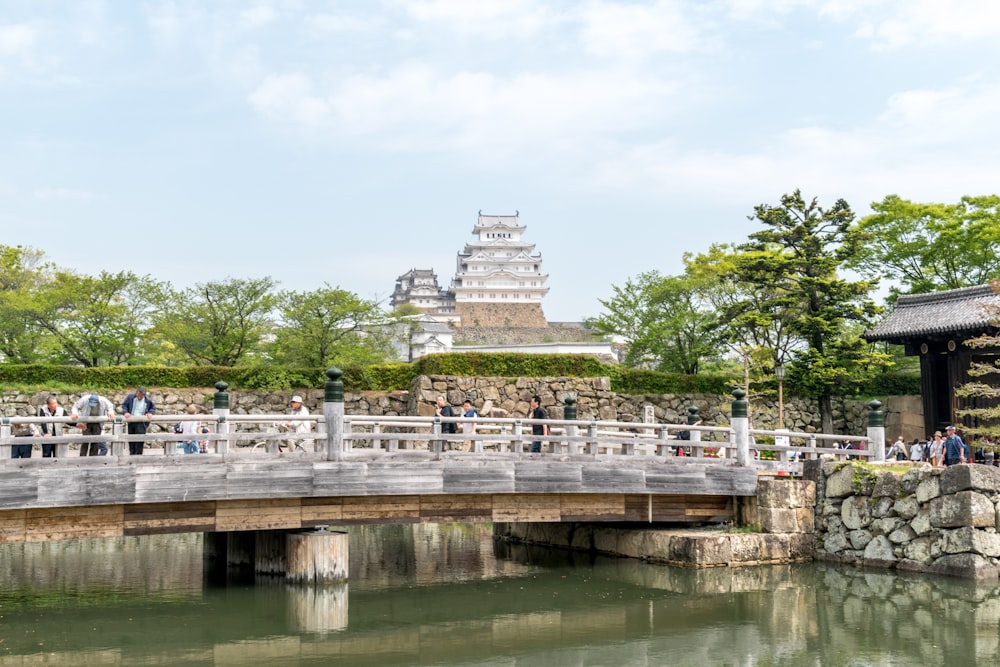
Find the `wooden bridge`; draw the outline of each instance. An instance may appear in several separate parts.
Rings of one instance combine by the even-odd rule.
[[[775,451],[773,462],[751,457],[746,435],[766,437],[774,431],[746,431],[742,439],[737,418],[733,428],[671,424],[546,420],[550,435],[531,435],[532,420],[479,418],[472,433],[460,432],[468,420],[412,417],[384,418],[342,415],[343,402],[326,401],[323,415],[230,415],[227,405],[199,418],[209,432],[197,435],[209,453],[178,455],[177,442],[191,437],[173,433],[171,426],[191,415],[154,416],[147,435],[126,434],[121,416],[110,423],[110,431],[99,436],[15,437],[11,430],[22,424],[69,422],[66,418],[5,418],[0,421],[0,543],[176,532],[219,532],[297,529],[328,525],[456,521],[701,523],[732,520],[736,497],[755,495],[759,470],[795,472],[799,459],[824,454],[865,456],[867,451],[834,449],[828,442],[845,436],[785,433],[787,444],[755,446],[756,452]],[[12,445],[56,443],[55,458],[10,459]],[[108,442],[109,456],[80,457],[75,445],[97,441]],[[277,432],[274,423],[309,421],[310,432]],[[144,441],[145,455],[128,456],[126,442]],[[530,453],[529,446],[535,440],[543,441],[542,453]],[[443,433],[447,422],[457,423],[459,433]],[[674,436],[684,429],[692,438],[683,442]]]

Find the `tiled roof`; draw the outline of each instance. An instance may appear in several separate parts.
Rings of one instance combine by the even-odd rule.
[[[867,341],[883,341],[900,342],[913,339],[940,336],[962,332],[977,333],[989,328],[1000,316],[1000,296],[989,284],[925,294],[900,296],[894,308],[874,329],[865,333]]]

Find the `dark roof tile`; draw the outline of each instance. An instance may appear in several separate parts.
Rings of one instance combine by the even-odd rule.
[[[873,329],[864,334],[867,341],[881,341],[900,342],[913,339],[940,336],[962,332],[978,333],[990,328],[1000,315],[1000,296],[989,284],[925,294],[900,296],[893,310]]]

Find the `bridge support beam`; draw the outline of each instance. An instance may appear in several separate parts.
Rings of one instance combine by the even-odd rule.
[[[331,531],[322,528],[315,530],[273,530],[216,532],[206,533],[204,539],[204,560],[206,571],[212,578],[223,580],[232,572],[282,576],[290,582],[323,585],[347,581],[349,572],[349,534],[345,531]]]

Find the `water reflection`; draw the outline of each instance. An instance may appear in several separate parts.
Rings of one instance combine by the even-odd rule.
[[[202,585],[200,536],[161,536],[0,547],[0,666],[25,664],[392,665],[767,665],[821,665],[998,664],[1000,660],[1000,595],[997,588],[960,581],[813,565],[691,570],[494,542],[485,525],[365,527],[351,530],[351,583],[324,589],[286,585],[271,578],[219,587]]]

